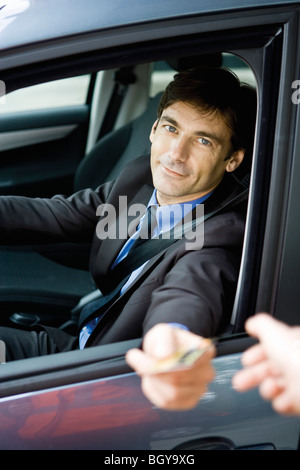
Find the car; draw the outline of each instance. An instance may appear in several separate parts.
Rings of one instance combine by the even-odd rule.
[[[69,352],[0,364],[0,448],[8,450],[94,449],[108,451],[145,450],[149,463],[167,463],[168,456],[191,464],[197,450],[299,449],[299,420],[295,417],[281,417],[254,391],[241,394],[232,389],[231,378],[240,368],[241,355],[253,342],[244,331],[245,320],[256,312],[265,311],[291,325],[300,322],[298,281],[300,272],[299,180],[300,176],[299,79],[300,53],[299,22],[300,2],[291,0],[258,0],[210,2],[206,0],[122,1],[84,0],[23,0],[5,1],[0,1],[0,151],[0,194],[48,197],[58,193],[68,194],[88,186],[93,187],[116,176],[129,160],[149,151],[148,137],[160,93],[182,63],[187,67],[207,63],[226,66],[257,89],[258,107],[254,151],[245,179],[250,185],[247,218],[241,266],[230,328],[218,338],[215,379],[194,410],[173,412],[160,409],[151,404],[143,394],[139,378],[125,362],[125,352],[141,343],[141,338]],[[88,272],[89,244],[0,246],[0,325],[28,329],[38,322],[75,332],[80,307],[99,294]],[[104,463],[128,463],[121,454],[106,452]]]

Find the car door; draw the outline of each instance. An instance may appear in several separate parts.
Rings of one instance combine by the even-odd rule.
[[[231,382],[233,376],[240,368],[240,353],[252,343],[246,336],[223,341],[218,347],[218,357],[213,361],[217,376],[195,408],[184,411],[166,411],[151,404],[142,393],[139,377],[130,370],[124,359],[125,350],[140,344],[139,340],[92,348],[87,350],[49,356],[46,361],[42,358],[28,359],[1,366],[0,415],[1,419],[0,436],[0,449],[65,450],[103,450],[102,458],[112,459],[114,454],[107,452],[113,450],[116,458],[125,457],[130,450],[133,456],[151,460],[150,464],[162,464],[167,462],[167,455],[174,459],[181,455],[183,459],[190,459],[190,464],[198,462],[200,457],[199,450],[260,450],[297,449],[299,434],[299,419],[295,417],[282,418],[261,398],[256,390],[242,394],[233,390]],[[135,450],[145,450],[146,454],[137,454]],[[167,450],[171,450],[172,454],[161,454]]]
[[[298,214],[299,186],[299,107],[293,103],[291,86],[297,77],[299,66],[299,44],[298,7],[291,5],[270,6],[268,1],[264,8],[254,8],[205,14],[200,11],[187,19],[185,15],[158,22],[135,24],[132,28],[133,37],[126,31],[125,39],[134,37],[134,47],[119,44],[118,51],[100,50],[99,55],[106,58],[116,51],[117,61],[124,56],[127,62],[164,58],[170,55],[191,54],[196,58],[199,51],[230,52],[246,61],[255,73],[258,90],[258,119],[250,185],[250,194],[242,263],[232,319],[232,329],[218,339],[218,354],[214,362],[217,377],[193,410],[178,413],[157,409],[143,396],[138,376],[132,372],[126,364],[124,354],[131,346],[140,346],[141,340],[115,344],[1,365],[0,410],[0,446],[6,449],[79,449],[148,450],[148,462],[157,450],[161,460],[155,463],[167,463],[160,450],[175,450],[174,455],[186,452],[196,459],[196,449],[297,449],[299,440],[299,419],[294,417],[284,418],[275,413],[269,404],[261,399],[257,390],[241,394],[232,389],[231,378],[240,368],[241,353],[253,342],[243,333],[245,319],[259,310],[266,310],[276,317],[291,323],[299,323],[299,232]],[[114,454],[110,453],[105,458],[112,459]],[[294,60],[290,60],[291,50]]]
[[[5,95],[4,99],[1,105],[0,126],[1,137],[0,188],[0,195],[12,194],[36,197],[48,197],[58,193],[68,194],[72,193],[74,175],[79,162],[85,153],[90,111],[90,97],[92,93],[93,82],[91,74],[77,77],[57,80],[13,91]]]

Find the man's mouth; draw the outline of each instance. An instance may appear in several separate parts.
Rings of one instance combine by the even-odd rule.
[[[176,177],[183,177],[187,175],[185,174],[184,173],[172,170],[169,168],[163,165],[162,166],[162,170],[168,175]]]

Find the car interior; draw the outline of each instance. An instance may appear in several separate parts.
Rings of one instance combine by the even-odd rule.
[[[229,64],[233,70],[240,74],[251,84],[255,83],[251,69],[242,61],[232,55],[224,55],[217,53],[205,56],[186,58],[133,67],[124,67],[113,72],[107,71],[101,73],[111,77],[113,84],[110,98],[103,116],[103,123],[97,128],[98,134],[93,145],[89,142],[90,149],[79,162],[74,172],[72,186],[66,183],[64,190],[72,193],[88,187],[95,188],[104,182],[113,180],[129,161],[150,153],[150,144],[149,135],[151,127],[156,118],[157,107],[164,87],[176,72],[185,68],[190,68],[195,62],[217,66]],[[46,322],[75,333],[77,324],[78,314],[84,304],[102,294],[93,285],[88,274],[89,245],[69,244],[37,245],[30,247],[2,247],[2,256],[7,257],[7,262],[15,267],[12,271],[22,270],[19,259],[32,258],[32,271],[27,264],[27,277],[38,275],[42,282],[35,279],[34,292],[28,291],[28,287],[19,284],[14,293],[15,302],[7,298],[7,316],[5,320],[8,325],[27,329],[39,322]],[[125,113],[124,107],[133,107],[136,93],[129,89],[138,81],[143,83],[146,79],[140,79],[140,74],[148,75],[149,87],[146,105],[139,115],[125,124],[115,127],[121,110]],[[47,293],[43,280],[39,275],[46,267],[57,281],[57,293]],[[249,183],[251,162],[244,162],[237,176],[246,188]],[[32,148],[32,144],[28,148],[4,150],[4,162],[16,154],[26,154],[25,165]],[[42,183],[29,184],[31,195],[35,197],[47,196],[47,190],[39,191]],[[18,183],[9,187],[14,194],[24,194],[24,183]],[[33,145],[38,149],[40,160],[45,143]],[[52,196],[61,189],[52,184]],[[78,298],[78,283],[85,294]],[[7,190],[4,181],[0,188],[3,195]],[[67,276],[59,276],[64,268],[68,269]],[[24,272],[15,272],[16,277],[23,278]],[[69,291],[71,283],[75,286],[73,295]],[[2,305],[6,298],[0,294]],[[32,172],[39,171],[34,169],[34,158]],[[13,174],[8,165],[7,171]],[[3,294],[6,286],[1,287]],[[98,102],[92,105],[99,107]],[[60,303],[52,305],[60,299]],[[9,278],[9,284],[14,279]],[[12,113],[8,118],[13,119]],[[60,145],[65,145],[61,140]]]
[[[150,51],[156,61],[146,62],[142,58],[143,49],[135,50],[130,61],[130,47],[124,57],[122,67],[114,67],[114,62],[120,64],[120,50],[79,58],[79,65],[72,57],[67,65],[52,63],[43,69],[40,65],[31,67],[31,75],[22,69],[12,74],[12,80],[7,79],[8,93],[19,93],[37,87],[39,83],[89,74],[89,84],[85,101],[82,105],[56,107],[45,109],[14,111],[0,117],[0,131],[5,138],[9,133],[10,141],[2,151],[0,174],[0,194],[20,194],[32,197],[48,197],[60,193],[69,194],[88,186],[94,188],[103,182],[114,178],[128,161],[148,153],[150,148],[149,133],[156,116],[156,110],[161,92],[177,70],[199,63],[220,65],[230,68],[244,81],[260,89],[261,85],[259,73],[263,76],[261,59],[249,50],[220,53],[216,45],[206,44],[205,52],[200,55],[197,39],[189,49],[190,56],[186,57],[184,50],[185,44],[184,39],[175,52],[161,50],[159,44]],[[0,287],[1,325],[29,329],[38,322],[61,328],[69,332],[76,332],[79,312],[84,304],[100,295],[89,275],[88,264],[89,246],[65,245],[1,246]],[[47,371],[47,385],[51,384],[51,374],[53,371],[53,383],[69,383],[68,371],[73,378],[75,365],[77,371],[89,364],[89,377],[105,375],[108,369],[112,374],[114,365],[118,371],[129,371],[124,359],[124,352],[135,343],[139,346],[141,339],[132,342],[61,354],[59,358],[38,358],[28,360],[28,369],[23,375],[23,391],[27,386],[32,390],[33,384],[30,363],[39,377],[35,387],[43,387],[42,375]],[[260,266],[248,264],[248,253],[254,250],[246,240],[230,331],[237,335],[243,331],[245,316],[254,312],[253,290],[257,287],[253,281]],[[250,238],[254,243],[255,250],[259,250],[259,234],[263,227],[257,214],[251,209],[248,215],[252,232]],[[7,374],[5,394],[15,390],[14,377],[20,378],[20,367],[12,362],[2,378]],[[237,175],[247,189],[253,166],[250,158]],[[261,198],[259,183],[255,197]],[[263,203],[259,207],[263,217],[265,208]],[[58,132],[59,138],[54,137],[51,128]],[[99,372],[99,362],[104,361]],[[247,269],[243,266],[247,257]],[[264,70],[264,81],[268,75]]]

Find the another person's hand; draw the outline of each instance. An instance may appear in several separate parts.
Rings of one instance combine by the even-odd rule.
[[[128,363],[141,377],[141,383],[142,389],[147,398],[155,405],[160,408],[172,410],[180,410],[189,409],[195,406],[201,397],[207,391],[207,385],[214,379],[214,370],[211,361],[215,354],[215,348],[212,343],[203,354],[192,366],[182,369],[167,372],[153,373],[152,371],[157,360],[167,358],[181,349],[198,348],[205,344],[206,340],[197,335],[180,328],[173,327],[167,324],[159,324],[152,328],[145,336],[143,343],[143,350],[135,349],[128,351],[126,358]]]
[[[244,354],[242,358],[242,362],[245,368],[233,377],[233,386],[239,391],[245,391],[254,387],[258,386],[260,393],[263,398],[272,402],[272,406],[278,413],[287,414],[295,414],[300,415],[300,327],[290,327],[274,319],[270,315],[264,314],[258,314],[247,321],[246,326],[247,333],[259,339],[259,344],[248,349]]]

